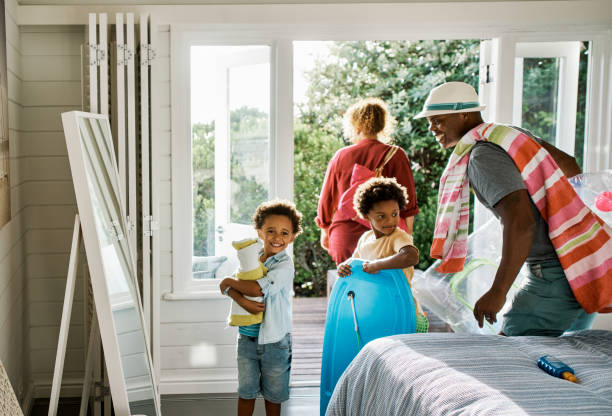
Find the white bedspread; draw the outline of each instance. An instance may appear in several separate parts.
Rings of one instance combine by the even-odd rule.
[[[400,335],[378,339],[367,344],[352,362],[339,380],[328,407],[326,415],[366,416],[403,415],[488,415],[612,415],[612,331],[582,331],[558,338],[546,337],[509,337],[467,334],[439,333]],[[575,384],[550,376],[536,366],[537,359],[544,354],[556,356],[574,369],[581,384]]]

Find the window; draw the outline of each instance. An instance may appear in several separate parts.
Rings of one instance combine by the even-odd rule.
[[[193,279],[209,279],[230,274],[237,267],[230,242],[253,236],[251,217],[258,204],[269,198],[270,172],[269,148],[270,142],[270,47],[266,45],[246,45],[242,46],[192,46],[190,55],[191,67],[191,106],[193,209]]]
[[[172,149],[173,183],[173,294],[179,297],[218,296],[218,279],[229,275],[239,266],[231,241],[257,236],[250,219],[259,203],[274,197],[291,198],[293,174],[277,174],[277,172],[291,172],[292,158],[274,159],[274,154],[292,154],[292,135],[278,136],[284,125],[292,123],[292,108],[278,112],[278,102],[284,100],[279,92],[278,61],[279,44],[268,40],[249,37],[245,41],[231,38],[212,41],[206,34],[177,30],[178,36],[174,38],[173,49],[180,52],[181,58],[173,61],[173,86],[180,84],[180,93],[173,96],[173,145]],[[283,90],[290,96],[292,91]]]

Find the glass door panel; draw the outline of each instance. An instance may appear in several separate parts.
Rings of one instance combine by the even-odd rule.
[[[250,220],[258,204],[268,199],[270,185],[270,47],[266,45],[242,46],[195,46],[191,48],[192,61],[192,101],[193,209],[193,258],[192,267],[194,279],[207,279],[227,275],[234,271],[238,264],[231,241],[257,236]]]
[[[580,53],[582,46],[581,42],[518,42],[516,46],[514,81],[513,124],[526,128],[536,135],[570,154],[574,154],[575,146]]]
[[[483,115],[485,121],[500,123],[508,123],[525,128],[569,154],[581,156],[584,139],[584,126],[577,125],[577,120],[584,122],[585,109],[584,105],[587,65],[581,65],[581,52],[584,48],[583,43],[579,41],[535,42],[516,42],[513,37],[481,41],[479,96],[481,103],[487,106]],[[484,224],[493,215],[477,201],[475,207],[474,225],[476,229]],[[580,97],[581,108],[577,105]],[[583,83],[579,90],[579,80]]]

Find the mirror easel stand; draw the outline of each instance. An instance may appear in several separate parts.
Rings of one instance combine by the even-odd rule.
[[[75,217],[65,293],[54,371],[52,387],[48,412],[48,416],[57,416],[58,403],[61,387],[62,376],[65,359],[70,321],[77,275],[77,268],[79,260],[79,249],[81,241],[81,229],[79,215],[76,213]],[[84,416],[87,414],[88,403],[91,389],[96,352],[100,347],[100,338],[98,322],[94,307],[90,328],[88,342],[87,354],[79,415]],[[109,389],[103,389],[102,396],[110,395]]]

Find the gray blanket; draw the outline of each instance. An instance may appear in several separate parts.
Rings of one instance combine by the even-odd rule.
[[[612,331],[593,331],[579,331],[559,338],[545,337],[508,337],[483,335],[438,333],[401,335],[383,338],[371,342],[363,348],[340,378],[329,404],[326,415],[374,416],[395,415],[556,415],[612,415]],[[549,375],[537,367],[537,359],[543,355],[553,355],[574,369],[581,383],[575,384]]]

